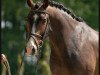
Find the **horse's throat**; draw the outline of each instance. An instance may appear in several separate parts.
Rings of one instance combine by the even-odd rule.
[[[52,71],[53,75],[69,75],[69,72],[67,68],[66,61],[65,61],[65,57],[64,56],[65,56],[64,53],[58,49],[55,49],[55,48],[51,50],[51,56],[50,56],[50,67],[51,67],[51,71]],[[55,50],[54,50],[55,49]]]
[[[64,41],[62,35],[63,34],[58,34],[60,33],[57,34],[61,36],[57,36],[53,34],[50,39],[51,45],[51,51],[50,60],[50,64],[51,70],[54,75],[67,75],[68,74],[69,75],[68,70],[66,66],[65,53],[64,49],[65,47]]]

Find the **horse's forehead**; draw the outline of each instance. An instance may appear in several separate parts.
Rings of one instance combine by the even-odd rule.
[[[40,16],[38,14],[34,14],[33,16],[34,20],[38,20],[36,19]]]

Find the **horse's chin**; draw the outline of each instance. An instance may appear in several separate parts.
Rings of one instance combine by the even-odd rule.
[[[25,63],[27,63],[29,65],[33,65],[34,66],[35,64],[36,66],[39,60],[39,55],[26,55],[26,53],[24,59]]]

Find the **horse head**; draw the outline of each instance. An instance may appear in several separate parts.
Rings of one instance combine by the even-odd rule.
[[[41,47],[46,34],[48,30],[49,19],[49,15],[48,14],[45,10],[48,6],[49,1],[48,0],[44,0],[42,4],[41,3],[37,3],[35,4],[31,1],[33,0],[27,0],[27,3],[28,5],[31,9],[27,18],[27,32],[28,36],[27,37],[28,39],[25,49],[26,56],[29,56],[25,58],[28,58],[26,59],[30,62],[31,61],[33,61],[33,63],[37,63],[38,59],[39,61],[40,56],[40,52],[39,48]],[[31,58],[33,59],[30,59]]]

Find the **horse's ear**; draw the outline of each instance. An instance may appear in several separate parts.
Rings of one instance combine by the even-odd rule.
[[[49,4],[49,0],[44,0],[43,3],[42,8],[45,9],[47,8]]]
[[[35,5],[32,0],[27,0],[27,3],[30,8],[33,9]]]

